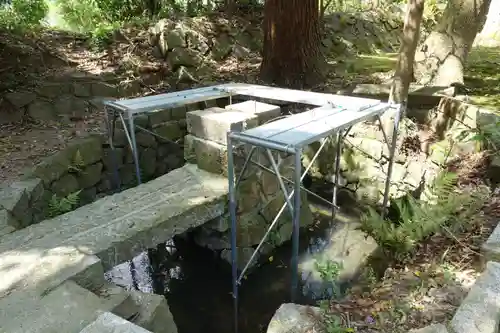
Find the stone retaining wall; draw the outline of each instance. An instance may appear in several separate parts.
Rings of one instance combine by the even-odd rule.
[[[227,145],[226,134],[229,129],[240,130],[257,126],[281,115],[280,107],[250,100],[245,102],[228,105],[225,109],[219,108],[212,108],[201,111],[188,112],[187,120],[189,133],[186,137],[186,143],[185,152],[187,161],[198,165],[201,169],[220,174],[227,174]],[[261,169],[257,166],[251,164],[248,170],[242,178],[237,193],[237,207],[238,220],[237,239],[239,255],[238,265],[242,268],[246,263],[266,232],[275,216],[285,201],[276,176]],[[207,247],[219,253],[223,259],[230,261],[231,246],[230,239],[231,234],[229,216],[227,214],[205,225],[195,231],[195,240],[199,245]],[[277,225],[270,234],[265,245],[262,249],[262,253],[267,253],[291,238],[292,230],[291,215],[287,209],[280,218]],[[278,158],[282,161],[277,160],[282,176],[290,179],[294,171],[293,162],[293,156],[285,156],[274,153],[274,158]],[[302,199],[301,216],[301,225],[306,226],[312,223],[312,215],[304,195]],[[250,147],[245,146],[235,153],[235,168],[238,176]],[[258,148],[252,159],[271,169],[271,164],[265,155],[265,151]]]
[[[0,185],[0,235],[31,225],[52,216],[91,202],[116,190],[114,162],[116,163],[120,189],[130,188],[137,184],[135,169],[132,154],[127,142],[124,130],[119,125],[114,136],[115,154],[115,161],[108,143],[106,135],[92,135],[69,144],[65,149],[47,158],[26,173],[22,181]],[[160,176],[184,165],[184,137],[186,133],[186,113],[188,109],[202,109],[211,104],[199,103],[158,112],[136,118],[136,124],[169,139],[164,140],[143,131],[136,132],[142,178],[144,182]]]

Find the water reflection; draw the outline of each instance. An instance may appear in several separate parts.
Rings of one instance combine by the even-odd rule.
[[[166,296],[177,326],[179,333],[218,333],[233,332],[232,322],[233,306],[231,294],[231,276],[230,267],[226,262],[216,259],[212,251],[199,247],[188,237],[177,237],[165,246],[143,253],[132,260],[133,265],[125,263],[116,267],[105,275],[109,280],[128,289],[136,285],[142,292],[155,292]],[[291,243],[287,242],[272,254],[272,259],[265,263],[244,280],[240,289],[240,303],[239,314],[240,332],[245,333],[265,332],[268,324],[275,311],[281,304],[290,300],[290,267]],[[315,304],[317,300],[330,297],[336,293],[335,287],[319,278],[314,265],[319,255],[331,255],[338,259],[346,249],[339,249],[340,236],[331,236],[346,228],[340,227],[340,222],[335,224],[333,230],[329,230],[329,221],[324,221],[311,228],[302,231],[300,242],[301,294],[296,302],[304,304]]]

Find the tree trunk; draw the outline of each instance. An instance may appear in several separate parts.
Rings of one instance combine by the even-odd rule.
[[[424,7],[424,0],[409,0],[407,6],[407,10],[404,23],[403,34],[394,78],[391,93],[390,99],[396,103],[400,103],[407,99],[410,84],[413,74],[413,66],[415,55],[420,33],[420,27],[423,15]]]
[[[315,0],[266,0],[264,10],[264,34],[263,59],[260,70],[262,79],[266,82],[288,87],[301,88],[315,85],[322,79],[324,59],[320,51],[320,42],[319,1]]]
[[[423,45],[419,48],[419,52],[416,57],[415,72],[417,78],[420,83],[441,86],[449,86],[454,83],[463,84],[464,69],[469,52],[476,36],[484,25],[491,1],[492,0],[449,0],[447,6],[439,23],[435,30],[427,38]]]

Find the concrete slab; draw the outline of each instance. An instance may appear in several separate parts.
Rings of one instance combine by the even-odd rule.
[[[0,281],[0,308],[7,318],[15,316],[16,311],[23,311],[23,304],[39,298],[48,291],[71,278],[81,284],[98,287],[103,284],[103,274],[98,277],[104,266],[108,269],[140,253],[144,249],[154,246],[169,239],[174,235],[201,224],[223,214],[227,199],[227,179],[201,170],[193,165],[187,165],[168,174],[142,185],[102,199],[76,210],[4,236],[0,245],[0,272],[4,272]],[[85,280],[99,278],[99,281]],[[12,304],[20,305],[13,308]]]
[[[484,254],[485,258],[485,262],[490,261],[500,262],[500,224],[498,224],[495,228],[491,235],[488,237],[487,241],[483,244],[481,249]]]
[[[12,333],[51,333],[56,332],[73,333],[77,333],[87,325],[96,319],[98,315],[98,311],[104,311],[108,310],[106,306],[99,297],[71,281],[67,281],[46,295],[38,299],[33,299],[31,303],[18,312],[18,316],[0,319],[0,331]]]
[[[84,328],[80,333],[152,333],[152,332],[140,327],[117,316],[109,312],[105,312],[100,315],[95,321]]]
[[[233,110],[255,115],[258,117],[258,121],[259,125],[267,122],[277,117],[281,116],[281,108],[275,105],[264,103],[253,100],[249,100],[244,102],[231,104],[225,107],[226,110]]]
[[[488,262],[485,270],[474,284],[467,296],[458,309],[450,323],[450,328],[453,333],[498,333],[500,322],[500,284],[497,282],[500,281],[500,264],[495,262]]]
[[[258,119],[255,115],[236,111],[230,111],[220,108],[209,108],[209,109],[187,112],[187,123],[188,133],[200,138],[213,141],[220,144],[227,145],[227,132],[232,131],[241,131],[258,126]]]

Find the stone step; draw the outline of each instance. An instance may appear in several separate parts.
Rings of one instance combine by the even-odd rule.
[[[186,165],[161,177],[136,187],[99,200],[76,210],[3,236],[0,245],[0,271],[7,272],[0,281],[0,317],[11,318],[14,310],[9,310],[10,303],[22,304],[32,302],[68,279],[73,279],[79,284],[94,291],[103,284],[104,274],[103,267],[108,269],[135,256],[144,250],[167,240],[175,235],[214,219],[224,213],[227,199],[228,183],[225,177],[212,174],[199,169],[193,165]]]
[[[487,262],[485,270],[474,284],[467,296],[456,312],[449,326],[452,333],[496,333],[499,331],[500,319],[500,264],[495,262]]]
[[[106,307],[111,312],[116,315],[126,319],[135,317],[139,314],[141,309],[140,306],[131,295],[131,293],[123,288],[108,282],[106,282],[103,286],[95,290],[91,291],[99,297],[100,297],[103,303]]]
[[[3,319],[0,323],[0,331],[12,333],[51,333],[55,332],[74,333],[78,333],[87,325],[96,319],[100,311],[111,311],[109,302],[104,301],[95,294],[71,281],[67,281],[37,300],[34,298],[30,304],[10,304],[10,307],[18,307],[18,315],[14,318]]]
[[[139,326],[149,330],[154,333],[177,333],[177,328],[176,326],[165,297],[161,295],[143,293],[139,291],[131,291],[131,296],[135,303],[139,308],[140,310],[138,314],[134,319],[129,320]]]
[[[109,312],[104,312],[91,323],[79,332],[82,333],[153,333],[128,321]]]

